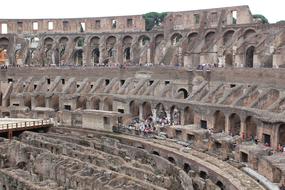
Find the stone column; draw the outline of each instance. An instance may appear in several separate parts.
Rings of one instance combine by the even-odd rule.
[[[141,103],[139,106],[139,118],[140,120],[144,120],[143,115],[143,106]]]
[[[246,138],[246,130],[245,121],[243,121],[245,120],[241,121],[240,126],[240,135],[244,141]]]
[[[156,122],[156,117],[157,117],[156,113],[156,109],[152,109],[152,114],[153,116],[152,117],[154,122]]]
[[[230,134],[231,130],[230,132],[230,124],[229,117],[227,114],[225,117],[225,132],[226,134]]]

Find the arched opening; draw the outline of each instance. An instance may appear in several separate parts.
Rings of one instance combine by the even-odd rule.
[[[123,39],[124,56],[124,61],[130,61],[131,59],[131,49],[133,38],[130,36],[125,36]]]
[[[152,154],[159,156],[161,155],[156,151],[152,151]]]
[[[188,163],[184,163],[183,168],[184,171],[188,174],[188,173],[191,169],[190,165]]]
[[[84,38],[82,37],[79,37],[75,38],[76,47],[81,47],[81,49],[84,45]]]
[[[41,95],[39,95],[35,97],[35,107],[45,107],[46,106],[45,103],[45,96]]]
[[[87,98],[82,96],[80,96],[77,100],[76,105],[76,109],[81,109],[82,110],[86,109]]]
[[[103,61],[106,63],[115,62],[116,52],[115,47],[116,41],[116,37],[112,36],[109,36],[106,41],[106,45],[107,55],[108,53],[107,58]]]
[[[238,115],[235,113],[234,113],[229,116],[230,134],[233,135],[231,136],[240,135],[241,120],[239,116],[240,115]]]
[[[48,49],[52,49],[53,44],[54,40],[52,38],[48,37],[44,39],[44,47]]]
[[[24,106],[29,107],[31,110],[31,96],[27,95],[25,95],[24,98]]]
[[[250,46],[246,51],[246,56],[245,56],[246,58],[245,63],[245,67],[252,68],[253,66],[254,60],[254,56],[255,48],[254,46]]]
[[[164,35],[162,34],[158,34],[155,38],[155,45],[158,46],[164,39]]]
[[[196,33],[191,33],[189,34],[187,40],[188,38],[188,46],[190,49],[191,45],[193,45],[198,36],[198,33],[194,32]]]
[[[194,124],[194,112],[190,107],[186,107],[184,110],[184,125]]]
[[[248,116],[245,121],[246,129],[246,136],[248,140],[252,140],[256,137],[257,133],[257,125],[255,120],[252,116]]]
[[[186,99],[189,95],[187,90],[183,88],[182,88],[178,90],[178,94],[179,93],[182,95],[183,99]]]
[[[129,61],[131,57],[131,49],[132,48],[128,47],[124,49],[124,60]]]
[[[130,102],[129,107],[130,113],[132,117],[139,117],[139,105],[137,101],[134,100]]]
[[[113,102],[112,98],[108,97],[104,99],[104,103],[103,110],[108,111],[113,111]]]
[[[142,104],[143,108],[143,119],[147,119],[151,116],[152,116],[151,104],[149,102],[145,102]]]
[[[9,44],[9,40],[6,38],[1,38],[0,41],[0,66],[4,65],[8,66],[9,64],[8,49]]]
[[[207,45],[213,41],[215,34],[215,32],[213,31],[208,32],[205,36],[205,44]]]
[[[91,100],[91,109],[99,110],[100,108],[100,99],[95,97],[94,96]]]
[[[227,46],[231,43],[233,35],[234,35],[234,31],[232,30],[228,30],[230,31],[225,32],[223,36],[223,43],[226,47]]]
[[[285,145],[285,124],[281,124],[279,127],[278,134],[278,144],[282,145],[281,146]]]
[[[207,179],[208,177],[208,176],[207,172],[203,171],[200,171],[199,176],[203,179]]]
[[[148,44],[149,44],[150,40],[151,39],[147,36],[145,35],[143,35],[139,37],[138,41],[140,45],[140,46],[144,46]]]
[[[174,158],[172,157],[168,157],[168,161],[172,163],[172,164],[176,164],[176,162]]]
[[[100,54],[100,52],[99,48],[95,48],[94,50],[93,48],[92,54],[92,58],[93,64],[98,64],[99,62]]]
[[[158,104],[157,104],[155,108],[156,112],[156,116],[157,118],[155,119],[161,123],[163,121],[168,119],[167,116],[164,105],[160,103]]]
[[[58,95],[54,95],[53,97],[52,95],[51,102],[51,108],[52,108],[56,111],[60,110],[59,109],[59,96]]]
[[[172,106],[170,110],[170,114],[171,118],[170,117],[171,124],[178,125],[182,124],[181,123],[181,113],[179,109],[175,106]]]
[[[225,61],[226,67],[232,67],[233,65],[233,57],[231,53],[227,53],[225,56]]]
[[[182,40],[182,35],[180,33],[176,33],[172,35],[171,38],[171,43],[173,46],[180,42],[181,38]]]
[[[218,112],[217,110],[214,114],[214,132],[217,133],[224,132],[225,130],[225,115],[222,113],[224,112],[222,112],[218,110]]]
[[[82,66],[83,64],[83,51],[84,50],[80,49],[76,51],[74,55],[74,62],[76,66]]]
[[[61,37],[59,41],[58,56],[58,62],[55,62],[59,65],[62,65],[63,64],[65,52],[68,41],[68,38],[66,37],[62,37],[62,39]]]
[[[248,39],[255,36],[256,33],[255,30],[251,29],[249,29],[245,31],[244,34],[244,39]]]
[[[224,190],[225,188],[224,184],[220,181],[219,181],[215,184],[221,189],[219,190]]]

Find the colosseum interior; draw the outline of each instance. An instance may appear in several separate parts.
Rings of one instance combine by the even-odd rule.
[[[263,24],[254,20],[248,5],[220,8],[179,12],[169,12],[161,24],[147,32],[143,15],[94,18],[60,19],[0,19],[0,124],[1,128],[0,149],[0,190],[106,190],[111,189],[152,190],[277,190],[285,185],[285,155],[281,148],[285,145],[285,57],[285,24]]]

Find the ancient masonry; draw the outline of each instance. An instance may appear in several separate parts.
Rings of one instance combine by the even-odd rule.
[[[33,119],[29,122],[22,123],[15,119],[15,123],[0,122],[1,137],[7,137],[7,131],[1,132],[10,127],[37,127],[40,121],[54,124],[48,131],[26,131],[19,134],[17,130],[11,140],[0,138],[0,190],[66,190],[106,190],[111,189],[148,190],[152,189],[189,190],[257,190],[274,189],[285,184],[285,154],[279,150],[285,143],[285,52],[285,24],[262,24],[253,18],[248,6],[222,8],[168,13],[163,22],[149,31],[145,30],[145,20],[143,15],[96,18],[60,19],[0,19],[0,118],[9,118]],[[137,127],[144,123],[149,122],[154,125],[155,131],[150,134],[143,132]]]

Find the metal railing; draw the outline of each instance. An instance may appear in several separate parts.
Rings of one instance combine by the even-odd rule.
[[[17,129],[23,128],[23,129],[27,128],[36,127],[46,127],[51,124],[52,124],[51,120],[38,120],[34,121],[29,121],[19,122],[3,124],[0,124],[0,132],[4,130]]]

